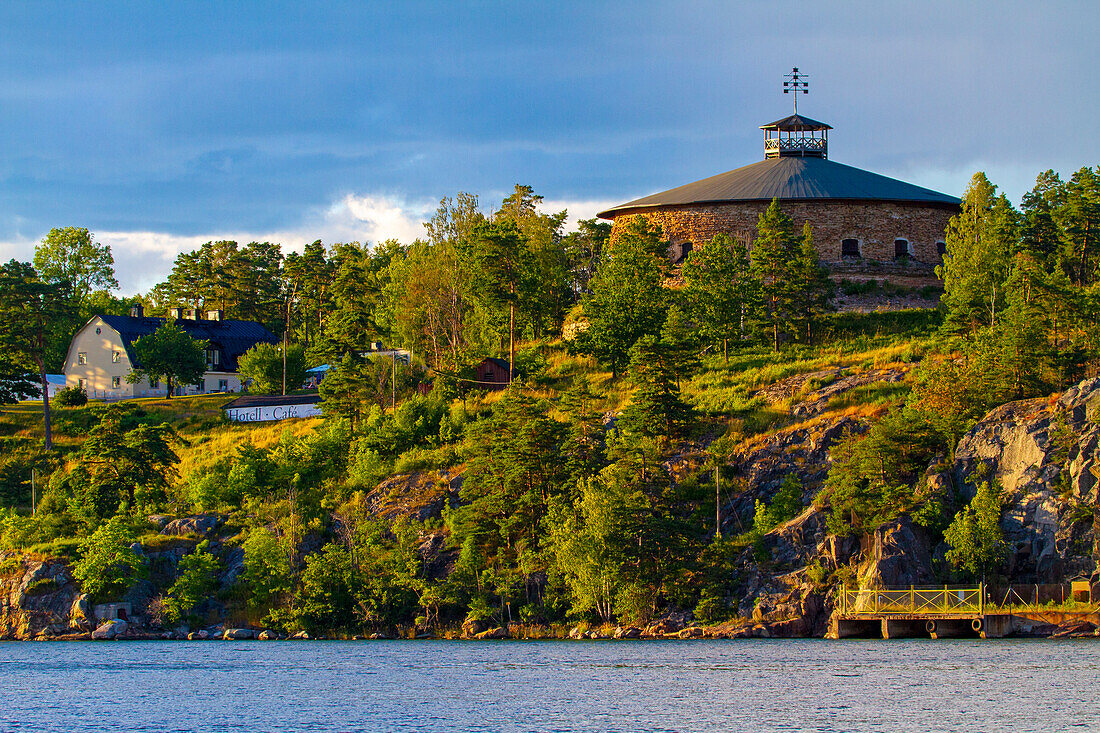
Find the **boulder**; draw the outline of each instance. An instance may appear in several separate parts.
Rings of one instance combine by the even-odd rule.
[[[80,594],[75,596],[69,613],[69,618],[70,628],[77,629],[84,631],[91,630],[93,625],[91,614],[92,613],[90,601],[90,597],[86,594]]]
[[[223,640],[250,640],[254,638],[255,634],[253,630],[245,628],[230,628],[225,630],[222,636]]]
[[[568,638],[577,640],[585,638],[586,631],[583,627],[578,625],[574,627],[570,630],[568,634]]]
[[[203,514],[178,518],[169,522],[161,530],[161,534],[177,536],[191,535],[206,536],[224,522],[224,518],[214,514]]]
[[[642,631],[639,627],[633,626],[629,626],[627,627],[617,627],[613,634],[613,639],[638,639],[641,635]]]
[[[304,631],[300,631],[296,633],[290,638],[297,640],[310,640],[311,638],[308,632]]]
[[[491,628],[476,634],[473,638],[480,640],[506,639],[510,638],[507,627],[501,626],[502,627]]]
[[[705,632],[702,626],[692,626],[683,629],[678,632],[678,638],[683,639],[699,638],[703,637]]]
[[[279,638],[277,634],[269,630],[262,630],[256,638],[259,640],[264,641],[276,640]]]
[[[106,622],[92,632],[92,638],[96,640],[107,640],[114,639],[125,632],[127,628],[127,622],[120,620],[116,620]]]
[[[462,625],[462,634],[463,638],[475,638],[480,634],[491,628],[488,622],[480,619],[467,619]]]

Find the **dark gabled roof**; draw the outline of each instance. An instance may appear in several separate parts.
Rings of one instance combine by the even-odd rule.
[[[241,396],[224,405],[223,409],[276,406],[318,404],[322,401],[318,393],[311,393],[302,395],[282,395],[266,396],[262,395],[252,396]]]
[[[816,157],[779,157],[762,161],[676,188],[632,201],[598,213],[599,217],[607,219],[635,209],[749,201],[769,201],[774,198],[796,201],[831,200],[862,201],[897,201],[956,207],[961,203],[958,198],[864,170]]]
[[[176,319],[175,321],[192,339],[207,341],[220,351],[220,361],[217,371],[238,372],[237,358],[258,343],[277,343],[278,339],[260,323],[252,321],[234,320],[202,320]],[[134,341],[153,332],[166,322],[167,318],[100,315],[101,319],[121,335],[131,362],[138,366],[131,348]]]
[[[829,125],[800,115],[795,114],[765,125],[760,126],[761,130],[804,131],[813,131],[834,129]]]

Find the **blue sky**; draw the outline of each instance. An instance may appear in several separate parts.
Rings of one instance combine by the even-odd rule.
[[[1100,114],[1094,64],[1100,14],[1090,2],[769,2],[180,3],[5,3],[0,16],[0,257],[30,258],[35,243],[53,226],[86,226],[113,248],[123,293],[145,289],[165,275],[177,253],[213,238],[272,239],[294,249],[309,241],[412,239],[441,197],[469,190],[492,206],[518,183],[530,184],[554,207],[586,218],[611,205],[754,162],[762,157],[759,125],[786,115],[792,103],[779,86],[792,65],[810,74],[811,93],[799,100],[801,112],[832,124],[830,158],[958,195],[973,172],[982,169],[1016,202],[1046,167],[1067,175],[1100,160],[1095,124]]]

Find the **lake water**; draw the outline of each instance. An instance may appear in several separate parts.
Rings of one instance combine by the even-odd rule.
[[[1085,641],[741,640],[673,642],[196,642],[0,643],[0,729],[7,731],[772,731],[1023,731],[1100,730],[1100,643]]]

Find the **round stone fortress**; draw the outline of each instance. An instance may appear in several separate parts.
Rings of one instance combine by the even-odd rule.
[[[678,262],[693,249],[722,232],[751,246],[760,215],[775,198],[800,232],[804,221],[811,224],[814,242],[821,260],[843,269],[858,268],[860,264],[903,262],[928,268],[942,261],[947,223],[960,209],[960,199],[882,175],[827,160],[827,136],[830,126],[797,114],[764,126],[765,160],[612,208],[597,215],[613,221],[612,242],[629,219],[640,214],[661,227],[670,244],[670,257]]]

